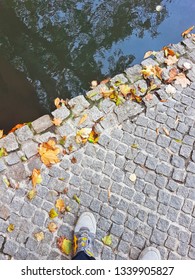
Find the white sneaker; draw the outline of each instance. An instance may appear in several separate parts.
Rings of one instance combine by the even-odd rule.
[[[83,213],[82,213],[77,222],[74,231],[74,254],[75,256],[78,252],[83,251],[89,256],[92,257],[94,257],[93,249],[94,245],[94,241],[96,232],[96,222],[95,218],[93,214],[89,212],[85,212]]]
[[[154,247],[148,247],[146,248],[140,253],[139,260],[161,260],[161,256],[159,250]]]

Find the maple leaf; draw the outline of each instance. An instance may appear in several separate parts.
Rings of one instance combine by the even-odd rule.
[[[165,57],[169,56],[167,55],[174,56],[175,54],[175,52],[171,49],[166,46],[164,47],[163,48]]]
[[[39,233],[35,233],[34,235],[37,241],[42,241],[45,237],[43,232],[37,232]]]
[[[112,240],[111,235],[108,235],[102,238],[102,242],[106,245],[108,245],[108,246],[112,244]]]
[[[41,143],[38,149],[38,151],[41,157],[41,161],[47,166],[51,166],[49,165],[54,164],[60,161],[58,157],[59,152],[60,154],[60,149],[56,147],[56,142],[52,139],[51,139],[47,142]]]
[[[143,74],[144,79],[146,79],[151,76],[158,77],[161,81],[162,77],[162,68],[161,68],[157,65],[147,65],[149,66],[145,66],[144,69],[141,70],[142,76]]]
[[[49,213],[50,220],[51,219],[53,219],[58,216],[58,213],[54,210],[56,209],[52,208]]]
[[[36,184],[40,184],[42,182],[42,178],[40,172],[40,170],[35,169],[34,168],[31,176],[33,187],[37,186],[36,185]]]
[[[57,225],[53,222],[51,222],[48,224],[48,228],[51,233],[53,233],[58,229]]]
[[[9,224],[8,228],[7,229],[7,230],[10,234],[14,229],[15,228],[14,224]]]
[[[184,73],[179,73],[175,78],[175,84],[178,84],[182,86],[182,88],[186,88],[188,84],[189,85],[191,84],[189,78],[188,80]]]
[[[187,37],[185,36],[190,33],[194,28],[194,26],[193,26],[189,28],[183,32],[182,32],[181,36],[183,37]]]
[[[57,198],[56,203],[55,205],[59,212],[64,213],[65,211],[65,204],[63,199],[58,199]]]
[[[174,56],[169,55],[167,59],[165,59],[165,63],[169,66],[175,64],[178,60],[175,54]]]
[[[67,237],[62,236],[58,238],[57,239],[57,244],[58,248],[62,251],[60,252],[67,254],[65,255],[69,255],[72,251],[72,242],[69,240],[65,238]]]
[[[170,68],[169,75],[169,79],[165,81],[167,82],[165,83],[170,83],[174,80],[178,73],[178,69],[175,67],[171,69]]]
[[[26,125],[26,123],[22,123],[24,124],[18,124],[13,127],[8,133],[8,134],[15,131],[20,128]]]
[[[60,126],[62,122],[62,119],[60,118],[54,118],[52,121],[52,123],[56,126]]]

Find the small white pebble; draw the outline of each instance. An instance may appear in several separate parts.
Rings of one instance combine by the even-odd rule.
[[[137,177],[136,178],[136,174],[131,174],[129,177],[129,179],[133,182],[135,182]]]

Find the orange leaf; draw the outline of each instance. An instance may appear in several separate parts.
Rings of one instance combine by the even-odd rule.
[[[60,154],[60,149],[56,147],[56,142],[52,139],[51,139],[47,142],[45,142],[40,145],[38,149],[38,151],[41,157],[41,161],[47,166],[51,166],[49,165],[54,164],[60,161],[58,157],[59,152]]]
[[[191,32],[194,28],[194,26],[193,26],[189,28],[183,32],[182,32],[181,36],[184,37]]]
[[[13,132],[22,127],[27,124],[25,123],[21,124],[18,124],[13,127],[8,133],[9,133]]]
[[[169,72],[169,77],[170,77],[167,81],[166,79],[166,83],[170,83],[174,80],[178,73],[178,71],[176,67],[172,68]]]
[[[85,122],[88,116],[87,114],[84,114],[81,118],[78,124],[79,125],[80,125]]]
[[[31,176],[33,187],[37,186],[36,185],[36,184],[40,184],[42,182],[42,178],[40,172],[40,170],[35,169],[34,168]]]
[[[166,46],[164,47],[163,48],[165,57],[169,56],[167,55],[174,56],[175,54],[175,52],[171,49]]]
[[[62,122],[62,119],[60,118],[54,118],[52,122],[55,126],[60,126]]]
[[[0,130],[0,140],[3,136],[3,130]]]
[[[54,103],[56,107],[56,108],[60,108],[61,106],[66,104],[66,101],[62,99],[58,98],[57,97],[54,101]]]
[[[63,199],[57,199],[56,202],[55,207],[56,205],[56,208],[60,211],[58,212],[64,213],[65,211],[65,204]]]

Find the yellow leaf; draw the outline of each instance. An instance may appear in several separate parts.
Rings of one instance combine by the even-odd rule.
[[[60,252],[67,254],[65,255],[69,255],[72,251],[72,242],[64,237],[62,236],[58,238],[57,241],[58,248],[62,251]]]
[[[37,186],[36,185],[41,183],[42,181],[42,177],[40,173],[40,170],[34,169],[31,176],[33,187]]]
[[[27,124],[25,123],[21,124],[18,124],[13,127],[8,133],[9,133],[13,132],[22,127]]]
[[[30,201],[31,199],[32,201],[33,197],[34,199],[37,194],[37,191],[34,189],[32,189],[32,190],[28,192],[27,197]]]
[[[54,208],[52,208],[49,213],[50,220],[51,219],[55,219],[53,218],[58,217],[58,213],[56,212]]]
[[[62,119],[60,118],[54,118],[52,122],[55,126],[60,126],[62,122]]]
[[[55,207],[56,205],[56,207],[59,211],[60,212],[62,213],[65,212],[65,204],[63,199],[57,199],[56,202]]]
[[[42,241],[45,237],[43,232],[37,232],[39,233],[35,233],[34,235],[37,241]]]
[[[89,138],[89,136],[92,130],[92,128],[82,128],[82,129],[77,131],[76,138],[76,142],[77,144],[86,143],[88,138]]]
[[[3,180],[3,182],[9,187],[10,186],[10,182],[4,175]]]
[[[189,28],[183,32],[182,32],[181,36],[184,37],[191,32],[194,28],[194,26],[193,26]]]
[[[81,118],[78,124],[79,125],[80,125],[85,122],[88,117],[87,113],[86,115],[85,113]]]
[[[78,198],[76,194],[73,196],[73,198],[79,205],[80,203],[80,198]]]
[[[132,88],[128,85],[126,84],[121,85],[119,87],[120,91],[124,96],[128,95],[131,91]]]
[[[8,229],[7,227],[7,231],[11,233],[14,229],[15,228],[14,224],[9,224]]]
[[[139,147],[138,144],[132,144],[131,147],[134,148],[138,148]]]
[[[165,57],[167,57],[169,55],[174,56],[175,54],[175,52],[171,49],[166,46],[164,47],[163,48]]]
[[[53,233],[54,232],[59,228],[57,226],[54,222],[50,222],[48,225],[48,227],[49,231]]]
[[[108,246],[112,244],[112,240],[111,235],[109,235],[105,236],[103,239],[102,237],[102,241],[105,245],[109,245]]]
[[[3,136],[3,130],[0,130],[0,140]]]
[[[98,134],[93,130],[92,130],[89,136],[88,141],[91,143],[97,143],[99,139],[99,134]]]
[[[49,165],[54,164],[60,161],[58,157],[59,152],[60,154],[60,149],[56,147],[56,142],[53,140],[51,139],[47,142],[42,143],[39,147],[38,150],[38,151],[41,157],[41,161],[47,166],[51,166]]]
[[[0,148],[0,158],[7,155],[7,153],[5,149],[6,148],[1,147],[3,148]]]

